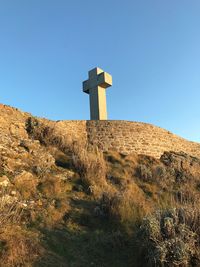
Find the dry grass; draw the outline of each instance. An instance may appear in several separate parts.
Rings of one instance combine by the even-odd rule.
[[[22,227],[22,220],[23,210],[18,199],[14,197],[10,196],[9,191],[3,190],[5,191],[1,191],[0,198],[0,253],[1,257],[0,266],[5,267],[31,266],[35,259],[41,254],[42,250],[39,244],[39,239],[37,234],[27,230]]]
[[[54,146],[58,148],[63,152],[68,151],[69,144],[63,136],[61,135],[58,136],[55,132],[55,130],[53,126],[51,124],[42,122],[37,119],[33,117],[29,117],[26,122],[26,129],[28,133],[33,139],[41,141],[40,142],[40,143],[46,146]]]
[[[64,186],[62,182],[58,177],[52,176],[49,174],[47,175],[45,175],[41,180],[38,186],[38,189],[45,197],[50,198],[54,198],[58,197],[63,190],[64,189],[63,186]]]
[[[152,211],[152,207],[151,203],[147,200],[145,195],[141,189],[134,182],[128,186],[127,187],[120,195],[115,201],[116,201],[114,207],[113,205],[113,209],[112,213],[117,215],[122,223],[128,222],[130,224],[135,224],[141,221],[141,220],[144,216]]]
[[[21,195],[23,199],[28,199],[33,198],[36,196],[37,192],[38,179],[37,177],[32,175],[32,174],[27,172],[23,172],[21,175],[17,175],[19,176],[15,179],[14,177],[14,182],[15,188]]]
[[[6,227],[4,226],[6,225],[16,223],[20,223],[22,214],[23,214],[23,210],[19,204],[18,200],[10,195],[8,190],[4,190],[2,189],[0,193],[0,228]]]
[[[98,149],[91,146],[86,146],[81,144],[81,142],[70,142],[61,136],[56,135],[53,127],[40,122],[36,118],[30,117],[26,123],[26,127],[27,131],[31,137],[38,140],[43,144],[47,146],[55,146],[61,151],[66,154],[71,155],[72,159],[72,163],[74,168],[79,175],[82,181],[86,188],[90,190],[96,196],[100,194],[107,185],[106,180],[106,171],[107,173],[106,164],[103,155]]]
[[[113,193],[109,192],[110,193],[104,193],[99,203],[99,208],[102,214],[110,219],[114,223],[122,226],[128,231],[132,229],[139,224],[144,216],[148,214],[153,210],[151,202],[147,200],[145,195],[141,189],[134,183],[132,183],[125,188],[119,191]]]
[[[81,179],[86,188],[90,190],[91,193],[97,197],[102,194],[102,192],[108,189],[108,185],[106,181],[106,176],[107,170],[105,161],[103,155],[103,153],[96,148],[96,149],[89,147],[86,149],[81,148],[77,145],[75,145],[72,150],[73,152],[73,164]]]
[[[1,259],[0,266],[3,267],[7,266],[5,267],[33,266],[34,261],[39,258],[42,254],[43,250],[39,244],[39,238],[38,234],[34,232],[28,231],[19,226],[15,225],[5,226],[1,231],[0,235],[1,245],[2,243],[1,252]]]
[[[69,213],[70,209],[69,203],[65,200],[67,199],[58,199],[60,200],[56,200],[56,202],[50,205],[46,208],[46,212],[47,212],[45,220],[45,226],[49,228],[51,228],[55,226],[60,224],[63,220],[64,216]]]

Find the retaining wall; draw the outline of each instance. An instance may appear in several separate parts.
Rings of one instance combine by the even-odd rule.
[[[87,142],[91,144],[96,145],[100,148],[105,151],[111,149],[117,150],[122,153],[128,154],[132,152],[149,155],[158,158],[162,155],[164,151],[173,151],[178,152],[182,151],[189,154],[200,158],[200,143],[191,142],[180,137],[170,132],[159,127],[154,126],[150,124],[136,122],[126,121],[62,121],[57,123],[57,127],[63,130],[65,127],[66,136],[70,137],[71,139],[78,140],[82,142]]]

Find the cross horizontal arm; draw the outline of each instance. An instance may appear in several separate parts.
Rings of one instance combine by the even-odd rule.
[[[88,93],[89,95],[89,90],[94,88],[98,86],[105,88],[107,88],[111,86],[112,86],[112,76],[109,74],[105,72],[104,72],[100,73],[100,74],[96,76],[96,79],[92,78],[94,79],[89,79],[83,82],[83,92]]]

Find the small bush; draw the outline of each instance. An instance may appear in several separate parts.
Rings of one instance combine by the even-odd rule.
[[[193,226],[197,223],[197,217],[199,222],[199,217],[194,216],[193,211],[189,209],[190,210],[176,209],[170,210],[157,212],[151,216],[146,217],[143,221],[138,237],[140,241],[139,241],[145,252],[144,253],[146,260],[145,266],[168,266],[172,267],[179,266],[190,266],[194,259],[197,259],[197,242],[199,237]]]
[[[152,175],[151,167],[150,169],[148,166],[142,164],[138,166],[137,171],[137,176],[144,182],[151,182],[153,178]]]
[[[33,138],[40,141],[43,144],[47,145],[52,137],[52,135],[53,129],[47,126],[42,123],[37,119],[33,117],[29,117],[26,122],[26,129],[29,135]]]
[[[30,137],[31,137],[36,140],[39,140],[41,144],[45,145],[46,146],[54,146],[58,148],[62,151],[64,151],[69,144],[66,144],[66,140],[61,135],[57,135],[55,132],[55,130],[52,124],[42,122],[37,119],[33,117],[29,117],[26,121],[26,130]]]

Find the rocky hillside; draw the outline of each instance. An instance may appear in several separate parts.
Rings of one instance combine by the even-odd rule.
[[[68,139],[67,134],[61,122],[57,123],[37,118],[7,106],[0,105],[0,266],[47,266],[86,267],[90,266],[101,267],[182,266],[200,266],[200,226],[199,202],[200,196],[200,159],[191,156],[183,153],[166,152],[158,159],[144,155],[131,154],[125,155],[112,151],[102,153],[96,148]]]

